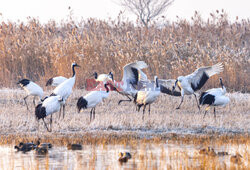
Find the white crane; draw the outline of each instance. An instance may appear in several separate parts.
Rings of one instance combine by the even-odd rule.
[[[43,120],[46,128],[50,133],[52,129],[52,114],[59,111],[61,107],[64,103],[63,98],[59,96],[58,95],[56,96],[50,96],[44,99],[43,103],[37,105],[35,109],[35,115],[38,121],[41,119]],[[51,115],[50,122],[50,131],[44,119],[45,118],[49,115]]]
[[[134,98],[138,90],[136,89],[140,89],[142,86],[143,82],[148,82],[146,74],[141,70],[148,67],[148,65],[143,61],[138,61],[125,65],[123,68],[123,75],[122,82],[119,83],[115,81],[113,81],[112,85],[114,89],[115,90],[119,93],[126,96],[129,99],[127,100],[121,100],[117,103],[119,104],[124,101],[131,101],[133,100],[129,97],[133,97]]]
[[[28,95],[24,97],[24,100],[27,107],[27,110],[29,110],[26,100],[29,96],[34,96],[33,101],[34,107],[35,105],[35,98],[38,97],[42,102],[42,98],[44,93],[42,88],[38,85],[32,81],[27,79],[23,79],[21,80],[16,84],[20,85],[26,92],[27,94]]]
[[[58,76],[56,77],[51,78],[47,81],[46,86],[57,86],[66,80],[68,79],[62,76]]]
[[[199,68],[194,72],[193,73],[186,76],[179,76],[177,79],[173,88],[173,91],[175,88],[177,84],[180,89],[181,89],[181,93],[182,99],[181,97],[181,102],[177,108],[175,109],[180,109],[181,104],[183,103],[184,95],[194,95],[197,103],[198,108],[200,109],[198,101],[194,92],[202,88],[203,86],[210,77],[223,71],[223,67],[222,63],[218,63],[212,66],[203,67]]]
[[[63,117],[64,119],[65,111],[65,103],[67,99],[70,95],[72,93],[72,89],[75,83],[75,67],[80,67],[80,66],[76,64],[78,63],[72,63],[72,70],[73,74],[71,78],[69,78],[59,85],[54,89],[52,94],[51,95],[51,96],[56,95],[57,95],[61,96],[64,102],[63,107]],[[61,110],[60,112],[59,116],[60,118]]]
[[[111,72],[108,73],[110,74],[100,74],[98,75],[96,71],[93,75],[94,75],[96,81],[99,82],[103,82],[104,84],[108,82],[106,81],[112,80],[113,82],[113,73]]]
[[[216,117],[215,108],[215,106],[224,106],[230,102],[230,101],[229,97],[225,96],[226,92],[226,89],[223,83],[221,78],[220,77],[220,82],[221,88],[216,88],[210,89],[202,93],[199,100],[200,105],[208,105],[208,106],[205,110],[204,118],[207,112],[210,108],[212,106],[214,106],[214,117]]]
[[[144,113],[147,105],[149,105],[149,115],[150,113],[150,105],[154,102],[155,102],[158,97],[160,94],[160,87],[158,83],[158,78],[159,77],[155,76],[154,81],[154,83],[148,83],[146,88],[144,88],[138,91],[135,96],[134,101],[137,104],[138,110],[139,113],[141,107],[144,106],[143,110],[143,114],[142,118],[144,121]]]
[[[93,91],[89,93],[83,97],[81,97],[78,99],[77,106],[79,112],[83,109],[92,108],[90,112],[90,122],[92,118],[92,113],[93,115],[93,120],[95,117],[95,109],[96,105],[100,103],[109,96],[109,91],[108,84],[104,84],[105,90],[106,91],[101,90],[102,87],[99,87],[104,85],[100,84],[100,86],[98,86],[97,85],[96,90],[100,90],[98,91]]]

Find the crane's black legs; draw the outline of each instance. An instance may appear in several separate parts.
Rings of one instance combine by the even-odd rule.
[[[65,116],[65,104],[63,104],[63,120]]]
[[[142,120],[144,120],[144,115],[146,107],[146,105],[144,105],[143,112]]]
[[[43,117],[42,119],[48,132],[51,132],[52,130],[53,129],[49,129]]]
[[[95,119],[95,106],[94,108],[93,119]]]
[[[214,118],[216,118],[216,114],[215,107],[214,108]]]
[[[193,93],[195,97],[198,108],[200,111],[200,107],[195,93]]]
[[[29,95],[28,94],[25,98],[24,96],[24,99],[28,112],[29,110],[26,100],[27,99]]]
[[[184,94],[181,99],[181,102],[177,108],[175,109],[180,109],[181,104],[182,104],[184,99]]]
[[[36,106],[35,101],[36,96],[33,97],[33,102],[34,106]]]
[[[93,107],[90,112],[90,122],[92,118],[92,114],[95,114],[93,113],[94,109]]]
[[[121,100],[118,102],[118,106],[121,102],[126,101],[131,102],[133,100],[127,95],[125,96],[129,99],[127,100]]]
[[[204,114],[203,119],[205,118],[207,111],[207,109]]]
[[[149,105],[149,109],[148,110],[150,116],[150,103]]]

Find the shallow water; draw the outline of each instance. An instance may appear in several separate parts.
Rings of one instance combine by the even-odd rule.
[[[224,151],[230,153],[227,156],[205,157],[199,154],[199,149],[205,147],[190,145],[170,144],[166,143],[156,144],[145,143],[133,146],[125,145],[84,145],[82,150],[75,151],[69,150],[65,147],[53,146],[47,155],[38,155],[34,150],[26,153],[16,152],[13,146],[8,145],[0,146],[0,169],[8,170],[9,169],[50,169],[54,170],[61,169],[67,169],[71,170],[76,169],[167,169],[171,168],[178,169],[188,168],[214,167],[212,166],[221,167],[227,167],[238,166],[230,163],[230,156],[237,152],[239,152],[243,157],[243,164],[240,166],[248,167],[249,146],[245,145],[239,145],[235,146],[231,145],[225,145],[218,147],[214,146],[215,152]],[[121,164],[118,160],[118,153],[122,151],[126,151],[131,153],[132,157],[128,162]]]

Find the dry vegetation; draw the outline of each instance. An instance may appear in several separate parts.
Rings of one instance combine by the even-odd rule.
[[[92,19],[76,22],[69,20],[59,23],[52,21],[42,25],[37,19],[31,19],[26,23],[1,22],[0,27],[0,86],[5,87],[15,87],[17,79],[27,78],[37,81],[43,86],[46,80],[52,76],[60,75],[68,77],[71,75],[70,65],[72,61],[76,61],[83,67],[78,71],[76,86],[83,88],[87,77],[95,71],[100,73],[112,70],[115,74],[115,79],[119,80],[122,73],[122,67],[127,63],[137,60],[144,60],[150,65],[146,72],[151,79],[155,74],[160,78],[175,78],[180,75],[189,73],[201,66],[214,64],[218,62],[223,62],[225,66],[225,70],[221,75],[224,79],[227,86],[230,91],[235,91],[250,92],[249,80],[250,54],[250,20],[238,20],[232,23],[227,19],[227,15],[222,11],[211,14],[211,19],[205,21],[196,13],[190,22],[183,20],[171,23],[163,19],[160,26],[153,24],[147,29],[137,26],[130,22],[122,20],[120,15],[116,20],[111,20],[105,21]],[[207,83],[207,87],[212,87],[217,86],[218,78],[219,77],[215,76]]]
[[[94,121],[89,122],[89,114],[90,110],[85,110],[80,113],[77,112],[76,105],[77,99],[88,92],[82,90],[75,90],[67,101],[66,112],[66,118],[58,120],[58,112],[53,115],[53,134],[62,135],[63,138],[67,138],[67,135],[78,135],[82,136],[92,134],[97,137],[100,137],[106,133],[114,136],[125,133],[134,137],[144,138],[151,137],[155,135],[161,137],[172,133],[182,135],[214,135],[244,135],[248,136],[250,132],[250,117],[249,94],[234,93],[228,94],[231,100],[230,104],[223,108],[217,108],[217,116],[216,121],[213,116],[213,110],[211,109],[206,118],[203,120],[204,109],[199,113],[194,99],[190,100],[187,95],[180,110],[175,110],[176,105],[180,102],[180,98],[162,94],[156,103],[152,104],[150,116],[146,110],[144,122],[142,119],[142,112],[136,112],[134,104],[125,102],[120,105],[116,103],[124,97],[114,92],[101,104],[96,107],[96,117]],[[34,116],[34,109],[31,98],[27,101],[33,110],[30,114],[26,109],[23,99],[25,92],[21,90],[2,89],[0,95],[0,104],[1,108],[0,121],[0,134],[4,136],[6,135],[12,138],[11,135],[28,135],[36,136],[47,132],[41,120],[38,134],[38,126]],[[1,143],[5,143],[3,140]]]

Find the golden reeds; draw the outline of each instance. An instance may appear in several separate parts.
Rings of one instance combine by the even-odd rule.
[[[225,67],[225,71],[219,75],[224,79],[226,85],[231,92],[235,90],[245,92],[250,91],[249,87],[250,81],[247,77],[249,75],[250,59],[249,47],[250,25],[249,20],[237,20],[232,23],[227,19],[227,15],[223,12],[212,14],[212,17],[205,22],[196,12],[191,22],[180,19],[176,22],[169,23],[163,20],[160,27],[156,24],[152,24],[147,30],[130,22],[121,20],[119,16],[117,20],[110,20],[106,21],[91,19],[76,22],[70,19],[65,22],[58,23],[51,21],[45,24],[41,24],[38,19],[31,19],[26,23],[1,22],[0,27],[0,66],[0,86],[5,87],[15,87],[17,79],[28,78],[44,86],[46,80],[52,76],[62,75],[68,78],[71,74],[70,65],[72,61],[77,61],[83,68],[78,71],[76,85],[78,87],[84,87],[85,81],[88,77],[90,73],[96,71],[100,73],[114,71],[115,79],[120,80],[122,73],[122,68],[125,64],[135,60],[143,60],[149,64],[149,68],[145,71],[151,79],[155,74],[160,78],[176,78],[180,75],[184,75],[193,71],[200,66],[205,66],[214,64],[222,61]],[[206,85],[207,88],[218,86],[218,76],[214,76]]]

